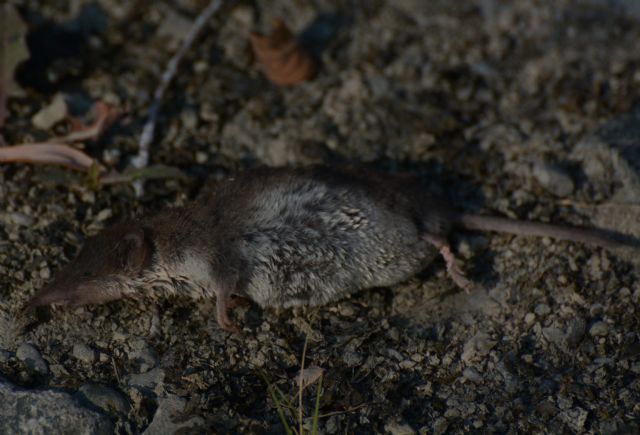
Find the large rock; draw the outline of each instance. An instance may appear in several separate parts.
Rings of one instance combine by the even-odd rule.
[[[638,218],[640,214],[640,106],[631,112],[612,119],[595,132],[578,143],[573,152],[573,157],[581,162],[589,181],[594,187],[596,191],[604,192],[609,196],[609,201],[593,207],[589,212],[597,225],[637,236],[640,236],[640,222]]]
[[[82,407],[72,396],[62,391],[50,390],[29,390],[20,388],[0,377],[0,433],[13,434],[51,434],[55,433],[74,434],[108,434],[113,433],[114,427],[112,423],[106,416]]]
[[[158,407],[151,423],[144,432],[144,435],[157,435],[173,433],[197,433],[201,431],[197,429],[204,427],[204,420],[198,416],[187,417],[182,415],[185,409],[187,403],[186,399],[172,395],[167,396],[169,397],[161,398]]]
[[[640,204],[640,106],[636,110],[613,119],[608,122],[593,134],[580,141],[576,146],[573,153],[573,157],[581,161],[585,172],[592,183],[608,183],[615,192],[615,195],[618,199]]]

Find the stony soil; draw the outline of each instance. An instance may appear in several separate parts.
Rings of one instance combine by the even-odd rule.
[[[0,371],[4,404],[40,398],[35,432],[65,428],[52,405],[76,407],[89,417],[72,426],[80,433],[114,430],[118,433],[150,432],[279,433],[284,430],[264,376],[292,402],[294,410],[283,409],[289,424],[298,426],[295,377],[307,339],[306,364],[324,368],[319,423],[320,433],[632,433],[640,430],[640,293],[635,256],[571,243],[488,234],[458,234],[454,241],[470,276],[488,289],[468,295],[460,292],[445,274],[442,262],[433,263],[424,273],[397,287],[364,291],[345,301],[312,310],[263,311],[254,306],[236,311],[245,326],[241,337],[217,329],[214,302],[198,303],[179,297],[153,305],[146,300],[118,302],[96,307],[63,308],[22,315],[18,308],[79,250],[83,238],[124,217],[183,203],[211,181],[247,167],[363,161],[385,171],[414,173],[431,189],[465,211],[488,212],[526,219],[603,226],[640,234],[638,157],[640,112],[632,112],[640,96],[640,11],[633,1],[518,0],[357,2],[276,0],[267,2],[240,1],[223,6],[187,56],[163,103],[150,160],[182,169],[188,178],[147,182],[144,197],[137,199],[129,184],[93,189],[82,175],[50,166],[6,165],[0,167]],[[96,3],[37,1],[17,2],[30,30],[32,60],[22,66],[17,77],[28,95],[10,102],[11,117],[1,134],[8,145],[40,140],[66,132],[64,121],[44,132],[33,125],[31,118],[60,92],[78,105],[100,99],[127,111],[99,140],[84,144],[85,151],[110,167],[123,171],[134,154],[154,89],[180,36],[180,22],[192,20],[207,2],[195,0],[168,2],[101,0]],[[248,40],[250,30],[267,31],[274,16],[282,16],[322,65],[315,81],[281,89],[266,81],[252,58]],[[4,431],[16,431],[29,409],[17,406],[3,410]],[[304,391],[304,426],[310,430],[317,384]]]

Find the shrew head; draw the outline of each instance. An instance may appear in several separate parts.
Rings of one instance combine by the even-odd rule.
[[[30,302],[33,307],[52,304],[70,304],[75,305],[103,303],[118,299],[131,292],[136,279],[150,265],[153,247],[148,232],[139,222],[127,221],[105,230],[95,236],[88,239],[76,258],[58,272],[53,282],[37,293]]]

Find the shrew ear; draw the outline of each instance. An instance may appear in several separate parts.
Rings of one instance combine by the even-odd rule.
[[[151,259],[152,247],[147,231],[142,227],[138,227],[127,231],[123,236],[119,245],[122,264],[128,272],[138,272],[150,264]]]

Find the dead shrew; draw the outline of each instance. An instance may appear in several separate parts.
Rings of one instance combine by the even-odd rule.
[[[234,295],[251,299],[263,307],[285,307],[326,304],[365,288],[388,286],[401,282],[424,269],[440,253],[445,260],[448,273],[457,285],[468,291],[474,286],[457,268],[447,238],[454,227],[558,238],[613,248],[628,244],[603,231],[460,213],[425,193],[423,187],[412,178],[375,173],[313,167],[296,169],[260,169],[238,174],[221,182],[211,191],[184,207],[169,209],[151,217],[123,222],[88,239],[76,259],[60,271],[53,283],[38,293],[29,303],[34,306],[53,304],[94,304],[140,295],[143,289],[155,296],[182,294],[194,297],[216,297],[218,324],[227,330],[238,331],[228,314]]]

